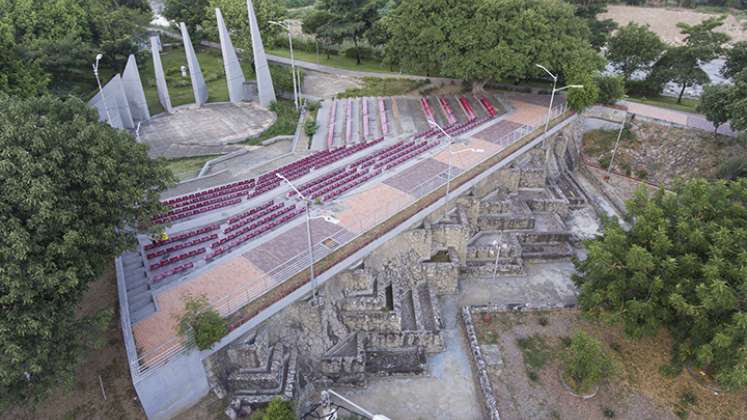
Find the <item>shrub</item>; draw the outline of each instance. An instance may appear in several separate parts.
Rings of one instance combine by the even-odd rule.
[[[549,322],[549,320],[544,316],[540,316],[538,320],[538,324],[541,326],[547,326]]]
[[[267,406],[257,411],[254,417],[258,420],[296,420],[296,415],[290,402],[282,399],[279,397],[274,397]]]
[[[604,104],[609,105],[613,104],[624,96],[625,92],[625,86],[622,78],[618,76],[600,76],[595,79],[595,82],[599,89],[598,102]]]
[[[307,120],[304,124],[304,131],[306,135],[310,138],[314,136],[317,131],[319,127],[315,120]]]
[[[734,180],[738,178],[742,178],[747,177],[747,157],[742,156],[729,159],[720,164],[718,171],[718,176],[723,179]]]
[[[183,298],[185,307],[184,312],[179,319],[178,334],[183,337],[188,337],[191,333],[198,349],[203,350],[208,349],[225,335],[227,331],[226,321],[221,317],[217,311],[210,306],[207,299],[204,295],[198,296],[187,295]]]
[[[357,55],[359,52],[361,60],[374,59],[382,59],[380,51],[370,47],[364,46],[357,46],[359,47],[351,46],[353,47],[346,48],[342,51],[342,55],[348,58],[352,59],[356,59]]]
[[[584,332],[579,330],[572,335],[570,345],[561,355],[564,367],[563,370],[563,378],[569,386],[577,392],[582,393],[588,392],[603,379],[609,376],[613,370],[612,362],[604,350],[601,342]]]
[[[642,97],[655,97],[659,96],[663,88],[663,84],[660,82],[651,78],[643,80],[628,80],[625,84],[625,89],[628,95]]]
[[[614,418],[615,416],[615,411],[612,409],[608,407],[604,407],[606,408],[603,408],[603,413],[604,417],[609,418]]]
[[[307,101],[306,105],[306,109],[310,112],[315,112],[319,110],[321,106],[321,105],[319,101]]]
[[[599,157],[598,163],[601,168],[606,169],[609,167],[611,161],[611,157],[609,156],[604,156],[600,158]]]

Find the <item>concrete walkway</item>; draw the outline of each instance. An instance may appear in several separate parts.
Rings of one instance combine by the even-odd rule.
[[[714,128],[712,123],[707,120],[704,116],[700,114],[680,111],[629,101],[621,101],[620,103],[626,106],[629,112],[646,118],[662,121],[689,128],[700,129],[712,133]],[[732,137],[736,137],[737,134],[727,122],[718,128],[718,133],[720,134]]]

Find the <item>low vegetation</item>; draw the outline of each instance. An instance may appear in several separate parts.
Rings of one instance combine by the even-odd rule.
[[[193,338],[195,346],[201,350],[209,349],[225,335],[227,331],[226,321],[221,317],[217,311],[210,306],[205,296],[196,296],[188,295],[184,297],[184,311],[178,318],[179,323],[177,331],[180,336],[187,338]]]
[[[286,135],[294,135],[298,124],[299,114],[295,107],[294,102],[289,100],[280,99],[270,105],[270,110],[276,113],[277,119],[274,124],[264,131],[258,136],[250,138],[244,141],[245,144],[253,145],[257,145],[264,141],[277,136]]]
[[[577,393],[584,394],[593,391],[593,388],[602,380],[608,377],[613,371],[613,365],[611,360],[604,349],[602,343],[582,330],[578,330],[571,336],[568,348],[560,355],[563,362],[563,371],[562,376],[564,381]]]
[[[176,181],[180,182],[189,179],[196,177],[206,162],[217,157],[219,155],[209,155],[205,156],[201,156],[166,160],[166,165],[172,172]]]

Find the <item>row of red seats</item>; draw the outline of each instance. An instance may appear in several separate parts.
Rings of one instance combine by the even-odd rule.
[[[419,147],[423,143],[412,142],[408,143],[402,142],[398,148],[393,150],[378,157],[376,164],[374,166],[375,169],[383,166],[387,163],[400,157],[403,156]]]
[[[326,201],[332,200],[341,194],[371,179],[372,178],[381,174],[381,170],[375,170],[361,177],[355,177],[352,181],[345,184],[335,190],[328,193],[329,194],[324,195],[323,200]]]
[[[259,211],[255,214],[225,228],[223,232],[226,234],[236,230],[251,223],[256,220],[260,219],[266,215],[284,207],[285,203],[279,203]]]
[[[491,117],[495,117],[497,114],[497,112],[490,101],[485,97],[483,95],[481,98],[480,96],[480,101],[485,109]]]
[[[153,223],[160,224],[177,220],[197,215],[215,210],[220,208],[227,207],[233,205],[239,204],[241,202],[241,198],[236,198],[236,199],[225,201],[223,201],[213,205],[183,212],[176,215],[161,217],[153,220]]]
[[[302,213],[303,213],[303,209],[292,210],[296,207],[293,205],[284,209],[276,215],[269,216],[262,222],[265,222],[285,213],[290,212],[276,221],[266,225],[267,226],[259,226],[259,224],[254,228],[259,227],[259,229],[248,229],[243,233],[248,232],[244,236],[233,242],[221,240],[218,248],[214,247],[214,251],[205,258],[209,261],[223,254],[241,244],[257,236],[261,235],[271,229],[280,224],[288,221]],[[221,246],[221,245],[229,244],[225,246]]]
[[[459,99],[459,100],[467,116],[468,120],[475,120],[477,117],[471,104],[467,98],[463,96],[462,95]]]
[[[427,99],[428,98],[421,98],[420,101],[421,101],[421,105],[422,107],[427,120],[431,121],[435,121],[434,114]]]
[[[383,134],[387,136],[389,129],[387,121],[386,110],[385,104],[383,98],[378,98],[378,104],[379,108],[380,120],[382,131]]]
[[[144,248],[146,251],[172,243],[180,241],[199,235],[213,231],[219,229],[220,225],[218,224],[213,224],[193,230],[173,235],[169,239],[156,241],[145,245]]]
[[[335,182],[317,190],[313,192],[308,195],[309,199],[314,199],[322,196],[344,185],[349,182],[358,178],[363,174],[356,171],[351,173],[347,176]]]
[[[329,121],[328,127],[328,131],[327,140],[328,148],[332,148],[333,144],[334,132],[335,121],[336,115],[336,102],[337,101],[333,100],[331,106]]]
[[[192,198],[194,199],[185,200],[175,204],[169,204],[173,208],[181,208],[188,205],[193,204],[197,204],[202,203],[208,200],[219,198],[223,198],[227,196],[233,195],[236,193],[248,194],[245,192],[254,188],[254,181],[252,178],[252,182],[247,184],[236,186],[231,188],[227,188],[217,192],[209,194],[205,194],[198,197]]]
[[[186,207],[180,207],[170,211],[167,213],[156,216],[155,218],[158,219],[164,218],[168,216],[174,216],[186,211],[199,209],[200,208],[205,207],[225,201],[231,200],[237,198],[243,197],[247,194],[244,192],[239,192],[208,200],[198,202],[198,203],[190,205]]]
[[[159,250],[155,252],[146,254],[147,259],[151,259],[184,249],[206,242],[214,240],[218,238],[218,233],[210,235],[204,236],[190,241],[174,245],[174,246]]]
[[[447,116],[447,120],[449,124],[453,124],[457,123],[457,120],[446,98],[444,97],[437,97],[438,100],[443,112]]]
[[[459,135],[472,129],[485,122],[489,121],[492,118],[486,117],[481,118],[477,119],[466,122],[448,130],[449,134],[455,136]]]
[[[283,203],[278,204],[279,208],[272,210],[275,212],[248,225],[243,226],[237,231],[211,244],[211,248],[217,248],[236,239],[242,235],[257,228],[261,227],[269,222],[285,213],[294,209],[295,205],[285,208]]]
[[[195,193],[174,198],[164,201],[165,204],[170,205],[174,204],[179,203],[186,200],[201,197],[215,193],[226,191],[231,189],[235,187],[244,186],[253,184],[256,181],[253,179],[249,179],[245,180],[239,181],[233,183],[227,184],[202,191]]]
[[[419,148],[412,152],[388,162],[385,166],[385,171],[393,168],[432,148],[436,146],[436,143],[424,143]]]
[[[263,210],[268,207],[274,204],[274,200],[270,200],[256,207],[250,209],[237,215],[233,216],[228,219],[228,223],[231,224],[235,223],[240,220],[250,216],[254,214],[259,211]]]
[[[167,259],[164,259],[156,263],[150,265],[150,270],[155,270],[175,263],[195,256],[206,252],[206,249],[203,247],[190,251],[186,253],[171,257]]]
[[[357,170],[353,169],[347,169],[340,173],[335,176],[315,185],[308,188],[302,191],[303,195],[308,199],[312,199],[316,198],[320,194],[315,194],[321,190],[328,186],[341,181],[355,174]]]
[[[168,277],[187,270],[193,268],[194,265],[193,262],[188,262],[184,264],[171,269],[165,272],[159,274],[153,277],[153,283],[157,283]]]
[[[341,168],[329,172],[301,185],[298,190],[303,193],[307,190],[313,187],[329,180],[345,172],[346,168]],[[289,198],[297,195],[296,190],[291,190],[287,195]]]

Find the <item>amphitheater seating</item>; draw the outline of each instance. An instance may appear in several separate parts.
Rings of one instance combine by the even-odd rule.
[[[361,101],[363,118],[363,141],[367,140],[369,136],[368,103],[367,99],[363,98]]]
[[[187,270],[193,268],[194,265],[193,262],[188,262],[185,264],[181,265],[159,274],[153,277],[153,283],[157,283],[161,281],[166,278],[179,273]]]
[[[154,270],[173,264],[198,255],[206,252],[206,248],[203,247],[190,251],[186,253],[175,256],[168,258],[162,260],[149,266],[150,270]]]
[[[467,99],[466,97],[462,96],[458,99],[463,108],[467,116],[469,121],[471,121],[477,119],[477,117],[471,104]]]
[[[456,124],[457,120],[446,98],[444,97],[437,97],[438,100],[443,112],[447,116],[447,120],[449,124]]]
[[[216,223],[193,230],[173,235],[167,240],[155,241],[153,243],[144,245],[144,248],[146,251],[160,247],[169,244],[177,242],[219,229],[220,226]]]
[[[380,119],[380,121],[382,129],[382,133],[383,135],[387,135],[389,131],[388,123],[386,113],[386,109],[385,105],[384,100],[383,98],[378,98],[378,104]]]
[[[151,259],[168,254],[200,244],[214,240],[218,238],[218,233],[210,235],[204,236],[190,241],[177,244],[173,246],[150,253],[147,254],[146,258]]]
[[[497,111],[495,109],[492,104],[486,97],[483,96],[479,98],[480,102],[488,113],[490,117],[494,117],[497,115]]]
[[[327,142],[328,148],[333,148],[334,133],[336,113],[336,102],[337,101],[333,100],[331,106],[330,112],[328,129]]]

